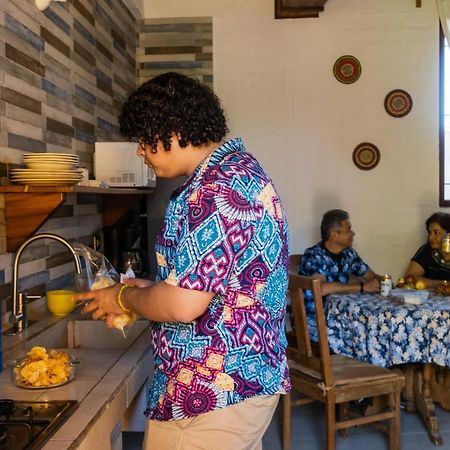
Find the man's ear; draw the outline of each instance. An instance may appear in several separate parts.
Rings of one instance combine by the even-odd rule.
[[[333,241],[338,233],[337,230],[332,230],[329,232],[329,236],[328,240],[332,240],[333,238]]]
[[[172,134],[171,138],[172,142],[176,142],[179,146],[179,142],[181,138],[181,134],[179,133],[172,133]]]
[[[182,138],[180,133],[177,133],[173,132],[171,136],[171,148],[173,149],[174,147],[180,149],[178,148],[182,148],[180,145],[180,141]]]

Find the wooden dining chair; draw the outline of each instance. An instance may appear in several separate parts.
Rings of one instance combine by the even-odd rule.
[[[291,328],[286,330],[286,335],[288,342],[288,346],[296,346],[295,334],[293,320],[292,309],[290,304],[288,301],[286,312],[289,318],[289,323],[291,326]],[[289,272],[293,274],[298,274],[300,268],[301,262],[303,255],[301,254],[290,254],[289,257]]]
[[[400,395],[404,380],[402,375],[387,369],[341,355],[330,355],[320,284],[319,280],[297,275],[289,274],[289,290],[295,325],[296,347],[288,347],[288,355],[290,374],[293,389],[304,396],[298,400],[292,400],[290,394],[283,396],[283,449],[289,450],[291,443],[291,407],[314,401],[319,401],[325,404],[326,420],[326,450],[335,450],[335,437],[337,429],[344,431],[349,427],[378,422],[384,423],[379,426],[389,432],[389,450],[400,450]],[[303,290],[312,290],[314,300],[319,340],[319,354],[312,351],[307,324]],[[368,415],[357,415],[347,407],[348,402],[364,398],[382,397],[387,397],[388,405],[385,410]],[[336,405],[339,406],[340,417],[336,421]]]
[[[304,256],[301,254],[292,254],[288,257],[290,258],[290,272],[298,275],[300,267],[302,258]]]

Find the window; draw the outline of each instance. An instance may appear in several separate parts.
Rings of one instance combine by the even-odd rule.
[[[440,162],[439,166],[440,192],[440,206],[450,206],[450,48],[441,28],[440,37],[440,75],[439,86],[440,90],[439,115],[439,138]]]

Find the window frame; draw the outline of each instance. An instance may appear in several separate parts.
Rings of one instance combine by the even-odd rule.
[[[445,199],[445,37],[441,26],[439,26],[439,100],[438,104],[439,110],[439,207],[446,207],[450,206],[450,199]],[[450,150],[450,144],[449,146],[449,152]]]

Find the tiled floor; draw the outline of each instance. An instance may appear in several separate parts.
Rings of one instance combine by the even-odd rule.
[[[323,407],[319,404],[313,404],[293,409],[293,429],[292,450],[325,450],[324,427],[324,418]],[[402,411],[401,450],[450,450],[450,413],[437,407],[437,415],[439,419],[441,433],[444,443],[442,447],[437,447],[431,443],[422,421],[417,413],[409,413]],[[336,450],[388,450],[387,436],[371,427],[366,426],[352,429],[348,438],[342,438],[337,435],[337,443]],[[282,450],[280,426],[281,424],[279,407],[263,439],[263,450]],[[124,433],[124,441],[123,450],[137,450],[141,448],[143,433]]]

